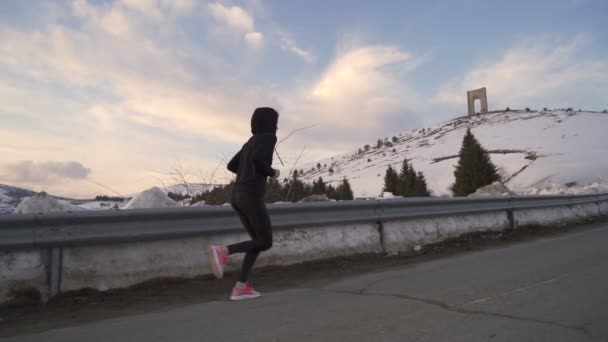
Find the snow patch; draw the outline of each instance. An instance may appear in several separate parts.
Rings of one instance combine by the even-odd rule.
[[[551,184],[541,188],[534,187],[528,190],[521,193],[523,195],[557,195],[562,194],[566,195],[587,194],[591,194],[608,193],[608,183],[603,180],[598,180],[586,185],[577,185],[575,184],[570,186],[561,184]]]
[[[164,191],[157,187],[153,187],[140,193],[131,199],[122,209],[130,209],[153,208],[178,207],[179,205],[177,202],[167,196]]]
[[[480,188],[474,193],[469,195],[469,197],[473,197],[494,196],[499,196],[514,195],[514,193],[508,189],[505,185],[500,182],[495,182],[491,184]]]
[[[402,196],[395,196],[393,193],[389,192],[381,192],[383,193],[379,196],[374,198],[374,199],[379,200],[398,199],[405,198]]]
[[[15,214],[49,213],[54,212],[62,212],[83,211],[85,209],[62,200],[58,200],[50,196],[45,192],[41,192],[30,198],[24,198],[15,210]]]
[[[79,207],[80,207],[87,210],[114,210],[119,209],[123,202],[117,201],[93,201],[88,203],[80,204]]]

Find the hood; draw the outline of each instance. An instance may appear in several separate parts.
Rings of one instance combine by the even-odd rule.
[[[256,134],[267,133],[276,134],[279,115],[277,111],[272,108],[268,107],[259,107],[261,108],[256,108],[251,119],[251,133]]]

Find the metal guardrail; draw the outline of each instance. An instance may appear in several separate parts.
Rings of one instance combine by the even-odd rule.
[[[52,248],[81,245],[129,242],[183,238],[238,231],[242,230],[241,223],[231,207],[225,206],[209,207],[148,209],[16,215],[0,215],[0,251],[39,248]],[[291,229],[297,227],[320,227],[335,224],[378,223],[394,220],[453,215],[460,215],[504,211],[512,218],[514,210],[557,207],[608,201],[608,194],[592,195],[524,196],[512,196],[472,198],[410,198],[404,199],[284,204],[268,205],[274,229]]]

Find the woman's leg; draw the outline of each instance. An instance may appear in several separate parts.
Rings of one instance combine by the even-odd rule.
[[[246,204],[242,206],[238,205],[235,208],[239,214],[244,225],[247,224],[246,229],[252,238],[252,240],[242,242],[228,246],[227,247],[229,254],[240,253],[246,253],[243,262],[238,281],[242,283],[246,283],[250,273],[260,252],[268,250],[272,247],[272,234],[270,218],[262,198],[254,200],[255,202]]]

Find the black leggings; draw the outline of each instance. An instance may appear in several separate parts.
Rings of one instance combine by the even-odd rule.
[[[262,196],[240,191],[234,191],[231,204],[239,216],[243,225],[250,236],[251,240],[238,243],[227,246],[229,254],[242,253],[246,253],[244,257],[240,274],[238,280],[243,283],[247,282],[249,275],[260,252],[265,251],[271,248],[273,243],[271,224],[270,218]]]

